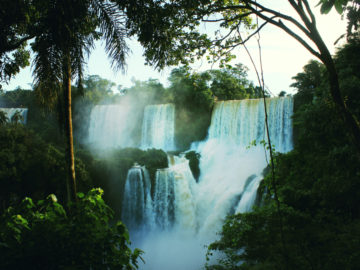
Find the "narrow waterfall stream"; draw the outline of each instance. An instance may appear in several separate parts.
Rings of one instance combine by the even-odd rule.
[[[153,205],[150,192],[151,192],[150,178],[148,173],[145,167],[135,165],[129,170],[126,181],[124,191],[122,218],[126,223],[128,227],[133,228],[131,229],[137,231],[150,230],[154,222],[154,217]]]
[[[215,104],[207,139],[201,142],[194,142],[190,150],[200,153],[200,176],[198,182],[194,179],[188,161],[183,155],[178,156],[168,155],[169,167],[157,170],[154,181],[150,180],[146,167],[135,166],[129,170],[125,184],[122,207],[122,218],[129,229],[133,245],[145,251],[144,257],[145,263],[140,265],[140,269],[149,270],[191,270],[202,269],[205,263],[206,246],[215,240],[227,215],[242,212],[250,211],[256,199],[257,190],[263,177],[262,172],[267,165],[268,155],[261,141],[267,141],[264,122],[263,99],[220,101]],[[145,108],[142,127],[141,149],[158,148],[168,151],[175,150],[175,109],[173,104],[149,105]],[[292,120],[293,101],[291,97],[266,99],[270,137],[276,151],[285,152],[292,150]],[[92,123],[89,130],[92,141],[106,141],[105,146],[117,146],[121,143],[116,138],[116,134],[121,131],[115,116],[114,108],[98,106],[93,110],[92,115],[99,123]],[[109,130],[120,129],[103,133],[107,124]]]

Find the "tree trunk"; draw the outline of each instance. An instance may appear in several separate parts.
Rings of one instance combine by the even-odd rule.
[[[351,131],[353,141],[359,153],[360,153],[360,131],[359,124],[356,118],[351,114],[342,98],[339,85],[338,76],[335,67],[334,63],[325,63],[325,64],[329,73],[330,89],[331,95],[334,102],[337,106],[342,116],[343,120],[348,127]]]
[[[72,119],[71,96],[71,72],[70,57],[69,54],[66,58],[64,68],[65,66],[64,83],[64,90],[65,104],[64,102],[65,108],[65,127],[66,147],[66,151],[67,169],[68,173],[67,178],[68,184],[67,182],[68,188],[68,198],[73,201],[76,201],[76,194],[77,190],[76,187],[75,168],[74,155],[73,138]]]
[[[357,148],[357,151],[360,155],[360,128],[359,123],[357,119],[348,109],[341,94],[338,75],[333,59],[330,53],[317,30],[318,29],[311,29],[314,37],[314,41],[315,41],[320,52],[320,56],[319,58],[325,65],[329,75],[330,91],[331,96],[346,126],[348,127],[350,135],[355,147]]]
[[[302,13],[302,17],[306,25],[310,32],[310,39],[314,42],[320,53],[317,56],[323,63],[328,71],[330,87],[330,92],[332,99],[335,104],[342,119],[349,131],[351,139],[354,145],[357,149],[358,154],[360,155],[360,127],[359,123],[357,119],[348,109],[341,94],[338,75],[335,65],[334,61],[328,49],[316,27],[316,23],[310,23],[310,21],[305,19],[307,18],[306,13]],[[301,9],[296,9],[301,16],[301,12],[306,12]],[[295,7],[297,5],[294,3]]]

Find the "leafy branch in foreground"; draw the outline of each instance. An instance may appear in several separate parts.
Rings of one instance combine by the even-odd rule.
[[[109,222],[113,215],[113,211],[105,204],[102,198],[103,191],[99,189],[93,189],[86,194],[78,193],[78,203],[71,205],[69,211],[65,210],[62,205],[58,203],[55,195],[49,195],[45,200],[41,200],[36,203],[29,198],[25,198],[17,208],[8,208],[0,218],[0,269],[27,269],[30,265],[34,269],[136,269],[138,260],[143,252],[137,249],[131,252],[128,232],[124,224],[119,222],[110,227]]]

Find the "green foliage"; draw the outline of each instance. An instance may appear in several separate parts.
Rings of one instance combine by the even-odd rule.
[[[2,111],[0,111],[0,126],[3,125],[8,122],[9,119],[8,118],[6,112]]]
[[[278,95],[280,97],[285,97],[286,95],[286,91],[282,90]]]
[[[355,56],[359,55],[360,45],[360,39],[355,37],[350,39],[348,43],[343,46],[344,47],[339,48],[335,56],[335,63],[338,70],[340,81],[340,87],[346,104],[350,111],[355,115],[360,116],[360,59]]]
[[[219,1],[203,0],[201,1],[187,0],[169,2],[165,1],[143,1],[136,4],[127,6],[128,26],[131,35],[138,35],[138,40],[145,49],[145,56],[148,63],[159,68],[169,65],[188,64],[193,62],[208,53],[209,57],[208,61],[220,60],[225,62],[234,59],[230,49],[234,43],[241,43],[241,38],[235,34],[240,24],[247,29],[251,29],[253,25],[247,9],[239,8],[231,10],[227,10],[222,7],[227,6],[235,6],[241,3],[238,1]],[[224,18],[218,21],[221,27],[232,33],[224,38],[221,31],[217,31],[215,39],[199,31],[200,20],[213,12]],[[138,14],[143,14],[139,18]]]
[[[53,145],[45,143],[38,135],[21,125],[5,124],[0,127],[0,205],[3,208],[9,205],[18,203],[19,199],[28,196],[38,199],[50,193],[56,193],[62,201],[65,199],[66,186],[64,181],[66,174],[65,169],[64,150]],[[76,163],[77,174],[79,183],[79,191],[87,191],[91,185],[91,181],[82,161],[77,158]]]
[[[102,103],[112,99],[115,93],[113,89],[116,85],[115,83],[106,79],[102,78],[98,75],[89,75],[84,79],[83,84],[83,89],[74,88],[73,94],[72,98],[74,99],[75,103],[77,99],[82,99],[88,103],[94,105]]]
[[[0,83],[6,83],[20,71],[20,68],[23,68],[29,65],[30,54],[28,49],[26,47],[26,43],[33,35],[34,21],[37,17],[32,1],[12,0],[2,0],[1,4],[0,19]],[[0,84],[0,89],[3,87]]]
[[[234,67],[227,65],[227,67],[219,70],[214,70],[208,71],[212,77],[211,86],[211,90],[217,98],[219,100],[231,100],[235,99],[237,100],[241,99],[254,98],[261,98],[262,94],[257,87],[254,87],[253,83],[247,79],[247,74],[248,68],[241,64],[238,64]]]
[[[211,77],[208,73],[191,73],[185,68],[180,68],[172,70],[169,80],[171,82],[170,91],[173,92],[175,106],[176,108],[175,132],[176,144],[178,149],[188,149],[191,142],[204,139],[206,135],[207,129],[210,123],[211,117],[211,112],[214,101],[213,94],[209,88],[208,83]]]
[[[320,0],[319,4],[317,5],[321,5],[321,13],[326,14],[328,14],[333,7],[335,7],[336,11],[340,14],[342,14],[344,10],[345,7],[349,1],[350,0]]]
[[[311,103],[315,99],[319,97],[322,93],[322,85],[325,80],[325,67],[320,63],[314,60],[312,60],[302,68],[304,71],[291,78],[296,81],[290,86],[296,88],[297,92],[295,96],[294,105],[295,112],[301,105]]]
[[[78,204],[71,204],[67,212],[62,205],[58,203],[55,195],[50,195],[44,200],[40,200],[36,203],[29,198],[25,198],[17,208],[7,208],[1,217],[0,224],[1,229],[0,238],[0,268],[5,269],[51,269],[136,269],[138,259],[142,252],[137,249],[131,252],[128,232],[125,226],[120,221],[110,227],[109,222],[113,216],[113,212],[104,202],[102,198],[103,191],[99,189],[93,189],[86,194],[78,193]]]
[[[11,108],[17,107],[15,108],[22,107],[28,107],[34,104],[34,98],[33,91],[29,90],[25,90],[20,88],[11,91],[7,91],[2,93],[0,93],[0,102],[1,106]]]
[[[334,6],[338,14],[345,15],[348,21],[347,29],[347,33],[346,34],[348,38],[350,38],[357,35],[358,33],[358,29],[360,21],[360,2],[357,0],[319,0],[321,1],[317,4],[321,6],[320,11],[324,14],[328,14]],[[343,35],[339,38],[341,38],[345,35]]]

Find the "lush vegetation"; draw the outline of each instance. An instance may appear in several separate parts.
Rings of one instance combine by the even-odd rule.
[[[112,210],[103,202],[101,189],[93,189],[86,194],[78,193],[77,203],[64,208],[53,194],[46,197],[46,199],[35,202],[29,198],[24,198],[17,207],[10,207],[3,212],[0,222],[0,265],[1,269],[111,269],[136,269],[138,259],[142,252],[136,249],[132,251],[129,246],[129,235],[124,225],[120,221],[110,226],[109,223],[113,215]]]
[[[66,183],[64,179],[66,178],[64,155],[64,149],[56,146],[53,144],[47,143],[37,134],[20,124],[12,123],[8,123],[0,126],[0,184],[1,188],[0,195],[0,200],[2,212],[7,206],[19,203],[25,196],[34,198],[35,200],[39,200],[51,193],[55,193],[62,202],[66,199]],[[80,191],[86,191],[92,186],[92,182],[83,162],[77,158],[76,167],[78,174],[79,187]]]
[[[224,256],[218,265],[209,265],[208,269],[357,269],[360,258],[360,209],[358,203],[360,183],[359,153],[350,142],[351,136],[331,99],[327,82],[328,78],[324,66],[314,60],[304,67],[304,71],[294,77],[298,92],[295,97],[296,107],[294,122],[296,137],[294,150],[286,154],[275,155],[277,194],[280,204],[279,208],[274,198],[274,191],[270,173],[264,180],[268,191],[263,205],[255,208],[251,213],[234,215],[228,218],[221,233],[221,239],[210,246],[210,253],[215,250],[223,252]],[[360,44],[358,39],[353,39],[338,51],[335,57],[343,93],[350,111],[359,117],[360,63],[358,59]]]

